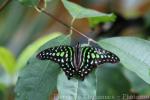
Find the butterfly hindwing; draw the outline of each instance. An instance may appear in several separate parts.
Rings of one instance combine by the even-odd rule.
[[[50,60],[55,62],[58,63],[67,76],[69,80],[74,74],[75,72],[75,69],[72,62],[73,58],[73,54],[74,52],[72,47],[71,46],[67,46],[63,45],[62,46],[58,46],[46,49],[40,52],[37,56],[38,59],[43,60]]]

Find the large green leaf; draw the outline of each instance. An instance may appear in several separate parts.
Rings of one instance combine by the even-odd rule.
[[[76,79],[74,79],[68,80],[64,73],[65,72],[62,72],[59,74],[57,87],[59,94],[60,100],[92,100],[96,95],[96,78],[95,71],[94,71],[88,75],[84,80],[84,81]]]
[[[16,100],[48,100],[49,95],[51,95],[54,89],[56,89],[57,80],[57,76],[59,72],[60,69],[58,64],[55,63],[50,61],[43,61],[39,60],[35,57],[36,55],[35,53],[29,60],[27,64],[22,70],[19,75],[15,91],[16,93]],[[51,40],[42,46],[38,51],[39,52],[44,49],[58,45],[64,44],[68,44],[68,46],[70,42],[70,38],[66,38],[65,36],[60,36],[56,38],[52,40]]]
[[[110,21],[114,21],[115,19],[115,15],[113,14],[107,14],[103,13],[90,9],[82,7],[76,4],[66,0],[62,0],[63,3],[65,7],[69,12],[73,18],[78,19],[85,18],[98,17],[100,19],[101,19],[102,22]]]
[[[15,64],[16,66],[16,60],[13,54],[12,53],[12,52],[5,48],[1,47],[0,48],[0,65],[2,65],[2,66],[6,72],[7,74],[12,75],[14,74],[16,69]]]
[[[131,84],[132,88],[132,90],[140,94],[141,95],[150,95],[150,85],[144,81],[134,73],[129,70],[125,69],[123,69],[123,71],[126,77],[127,77]]]
[[[99,42],[100,45],[106,49],[111,51],[118,55],[121,61],[119,62],[121,63],[127,68],[132,71],[134,72],[145,81],[150,84],[150,42],[139,38],[129,37],[118,37],[116,38],[112,38],[101,40]]]
[[[100,99],[104,99],[104,95],[105,96],[110,98],[107,99],[112,100],[110,99],[115,100],[121,100],[123,94],[129,94],[130,88],[130,84],[129,82],[123,74],[121,70],[120,71],[120,66],[102,66],[98,68],[97,69],[97,73],[96,71],[97,75],[97,98],[98,100]]]
[[[27,46],[27,48],[22,52],[17,61],[17,69],[19,69],[23,67],[31,56],[36,52],[39,48],[40,47],[44,44],[50,40],[51,40],[61,35],[62,34],[55,32],[57,33],[53,33],[49,35],[43,37],[39,39],[33,43],[31,45]]]

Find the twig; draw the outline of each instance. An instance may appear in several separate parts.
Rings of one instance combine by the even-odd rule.
[[[0,9],[0,13],[9,3],[13,0],[7,0],[1,4]]]
[[[36,7],[34,8],[39,12],[41,12],[45,14],[50,17],[51,17],[56,20],[56,21],[60,23],[66,27],[70,29],[79,34],[88,39],[88,42],[92,42],[97,43],[96,41],[91,38],[90,38],[79,31],[75,28],[69,25],[68,25],[59,19],[54,16],[50,13],[49,13],[43,9]]]
[[[71,27],[73,27],[73,24],[75,20],[75,19],[74,17],[71,21],[71,25],[70,23]],[[72,35],[73,31],[71,28],[70,31],[69,36]]]

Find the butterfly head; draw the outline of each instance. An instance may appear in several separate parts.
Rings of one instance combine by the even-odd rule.
[[[82,47],[80,46],[82,45],[78,42],[75,47],[78,48]]]

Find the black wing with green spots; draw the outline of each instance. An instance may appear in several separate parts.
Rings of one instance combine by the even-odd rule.
[[[75,67],[73,65],[73,61],[74,57],[73,59],[74,54],[73,47],[69,46],[68,46],[62,45],[64,46],[58,46],[46,49],[40,52],[37,56],[38,59],[43,60],[51,60],[59,64],[62,69],[65,73],[69,80],[72,76],[73,78],[73,76],[75,72]]]
[[[82,58],[80,68],[78,71],[78,76],[79,74],[80,78],[84,80],[85,76],[89,74],[92,70],[96,68],[98,64],[99,65],[105,63],[115,63],[119,62],[119,58],[114,54],[108,51],[101,48],[87,47],[83,47],[82,49],[82,53],[81,60]]]

